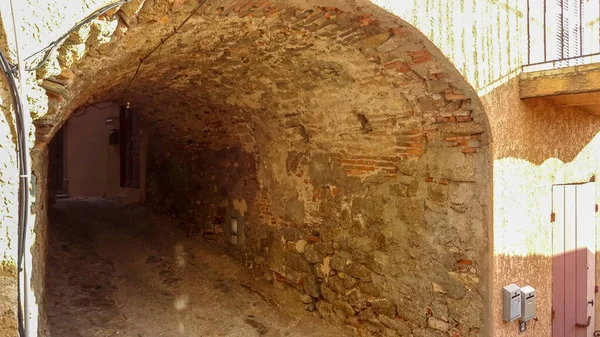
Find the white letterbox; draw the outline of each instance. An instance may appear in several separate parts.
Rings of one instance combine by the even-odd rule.
[[[535,310],[536,296],[536,292],[534,288],[530,286],[526,286],[521,288],[521,321],[528,321],[536,316]]]
[[[511,322],[520,318],[521,316],[521,288],[515,284],[511,284],[503,287],[503,317],[504,321]]]

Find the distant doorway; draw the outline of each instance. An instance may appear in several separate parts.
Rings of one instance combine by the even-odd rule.
[[[590,183],[569,185],[557,185],[553,187],[553,250],[552,321],[553,337],[582,337],[591,336],[594,330],[595,264],[595,183]]]
[[[120,186],[124,188],[140,188],[140,129],[140,119],[137,113],[134,112],[126,106],[122,106],[120,112],[120,157],[121,155],[120,162],[121,178]]]

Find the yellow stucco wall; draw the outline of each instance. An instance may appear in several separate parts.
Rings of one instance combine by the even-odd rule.
[[[538,321],[529,324],[527,336],[551,336],[552,254],[552,226],[550,219],[552,200],[552,185],[557,184],[589,181],[591,176],[600,174],[600,118],[574,108],[560,108],[542,99],[521,101],[519,97],[518,76],[521,72],[522,60],[526,59],[526,2],[515,0],[449,0],[407,1],[373,0],[420,29],[448,58],[463,75],[480,96],[489,120],[493,144],[493,263],[491,311],[492,336],[518,336],[516,323],[509,324],[502,321],[501,289],[504,285],[515,283],[521,286],[529,284],[538,290]],[[600,318],[597,309],[596,320]]]
[[[591,176],[600,174],[600,117],[591,115],[575,108],[558,108],[543,99],[529,100],[525,102],[513,98],[518,95],[518,80],[514,79],[494,90],[484,101],[491,120],[492,130],[495,136],[494,153],[494,265],[492,300],[494,336],[517,336],[516,326],[501,321],[501,286],[511,283],[522,285],[529,284],[538,290],[538,320],[530,329],[530,336],[551,336],[552,282],[552,224],[549,219],[552,209],[552,185],[590,181]],[[505,109],[493,108],[500,106]]]

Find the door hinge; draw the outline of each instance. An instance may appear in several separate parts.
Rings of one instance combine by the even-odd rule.
[[[595,212],[598,212],[599,210],[599,205],[597,204],[595,204]]]
[[[553,211],[551,214],[551,222],[555,222],[556,215]]]
[[[555,312],[552,308],[552,320],[556,319],[555,318]]]

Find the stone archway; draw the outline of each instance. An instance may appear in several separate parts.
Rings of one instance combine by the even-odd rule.
[[[38,151],[33,155],[38,175],[44,176],[45,146],[74,109],[103,99],[128,102],[142,114],[152,133],[148,170],[148,203],[163,211],[173,212],[202,226],[214,207],[225,207],[228,217],[243,218],[244,242],[234,248],[244,253],[249,264],[310,296],[318,312],[326,319],[354,326],[365,333],[394,335],[423,334],[436,330],[457,335],[486,334],[488,306],[489,197],[491,170],[487,122],[478,99],[466,82],[417,30],[374,5],[324,4],[300,7],[293,1],[264,2],[216,1],[198,2],[135,1],[118,10],[115,19],[104,18],[75,33],[41,72],[50,107],[35,121]],[[40,233],[44,233],[44,215],[38,217]],[[177,167],[181,180],[167,177]],[[46,192],[41,178],[40,196]]]

